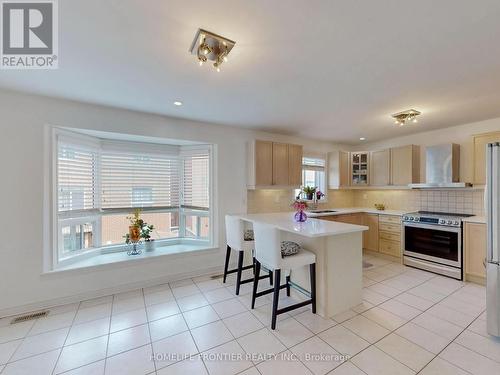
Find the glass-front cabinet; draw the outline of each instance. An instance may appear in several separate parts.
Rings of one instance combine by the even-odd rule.
[[[369,156],[368,152],[352,152],[351,155],[351,185],[368,185],[368,164]]]

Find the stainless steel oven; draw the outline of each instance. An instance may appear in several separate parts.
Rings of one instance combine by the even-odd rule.
[[[407,214],[403,218],[403,246],[404,264],[459,279],[463,278],[462,266],[463,262],[462,239],[462,223],[460,218],[466,215],[455,216],[457,215],[433,213],[420,213]]]

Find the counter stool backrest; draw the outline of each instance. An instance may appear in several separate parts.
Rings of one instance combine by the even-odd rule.
[[[241,251],[245,249],[244,240],[244,225],[243,220],[231,215],[226,215],[225,218],[226,231],[226,235],[227,245],[233,249],[237,251]]]
[[[254,230],[255,250],[255,258],[268,269],[272,270],[281,268],[281,232],[273,226],[271,225],[260,223],[253,223]]]

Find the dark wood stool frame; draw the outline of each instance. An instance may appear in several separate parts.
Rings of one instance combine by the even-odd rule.
[[[239,295],[240,289],[241,284],[249,283],[254,281],[255,276],[252,278],[241,280],[243,270],[253,269],[254,275],[259,275],[259,280],[260,279],[265,279],[269,278],[270,285],[273,285],[273,272],[269,270],[267,275],[260,276],[260,268],[258,273],[255,268],[256,262],[255,258],[253,258],[253,265],[243,266],[244,256],[244,251],[239,251],[238,258],[238,264],[236,269],[228,270],[230,260],[231,250],[231,246],[227,245],[225,261],[223,277],[223,283],[226,283],[226,279],[228,274],[237,272],[236,283],[236,295]]]
[[[257,292],[258,286],[259,277],[254,277],[251,308],[254,309],[256,298],[268,294],[273,293],[272,319],[271,324],[271,329],[274,330],[276,326],[277,315],[311,304],[312,306],[312,313],[316,314],[316,280],[315,263],[309,264],[310,272],[311,291],[309,292],[290,281],[290,276],[286,276],[286,283],[280,286],[281,278],[281,269],[274,269],[274,287],[263,291]],[[280,289],[286,289],[287,296],[290,296],[290,289],[291,287],[308,296],[310,299],[291,305],[278,309],[279,293]],[[259,274],[261,266],[260,262],[255,259],[255,275]]]

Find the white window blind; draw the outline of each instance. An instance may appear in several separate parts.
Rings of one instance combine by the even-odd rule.
[[[97,151],[82,144],[79,145],[60,140],[58,143],[57,158],[57,185],[58,207],[58,212],[94,209],[98,207],[98,200],[96,187],[97,167],[97,161],[98,155]]]
[[[183,198],[182,207],[186,208],[201,209],[207,210],[210,206],[210,186],[209,175],[210,162],[209,149],[203,150],[193,150],[183,156],[184,165],[183,172]]]
[[[101,156],[101,167],[102,209],[138,207],[178,207],[180,186],[179,171],[179,158],[174,155],[149,154],[142,152],[109,151],[103,150]]]

